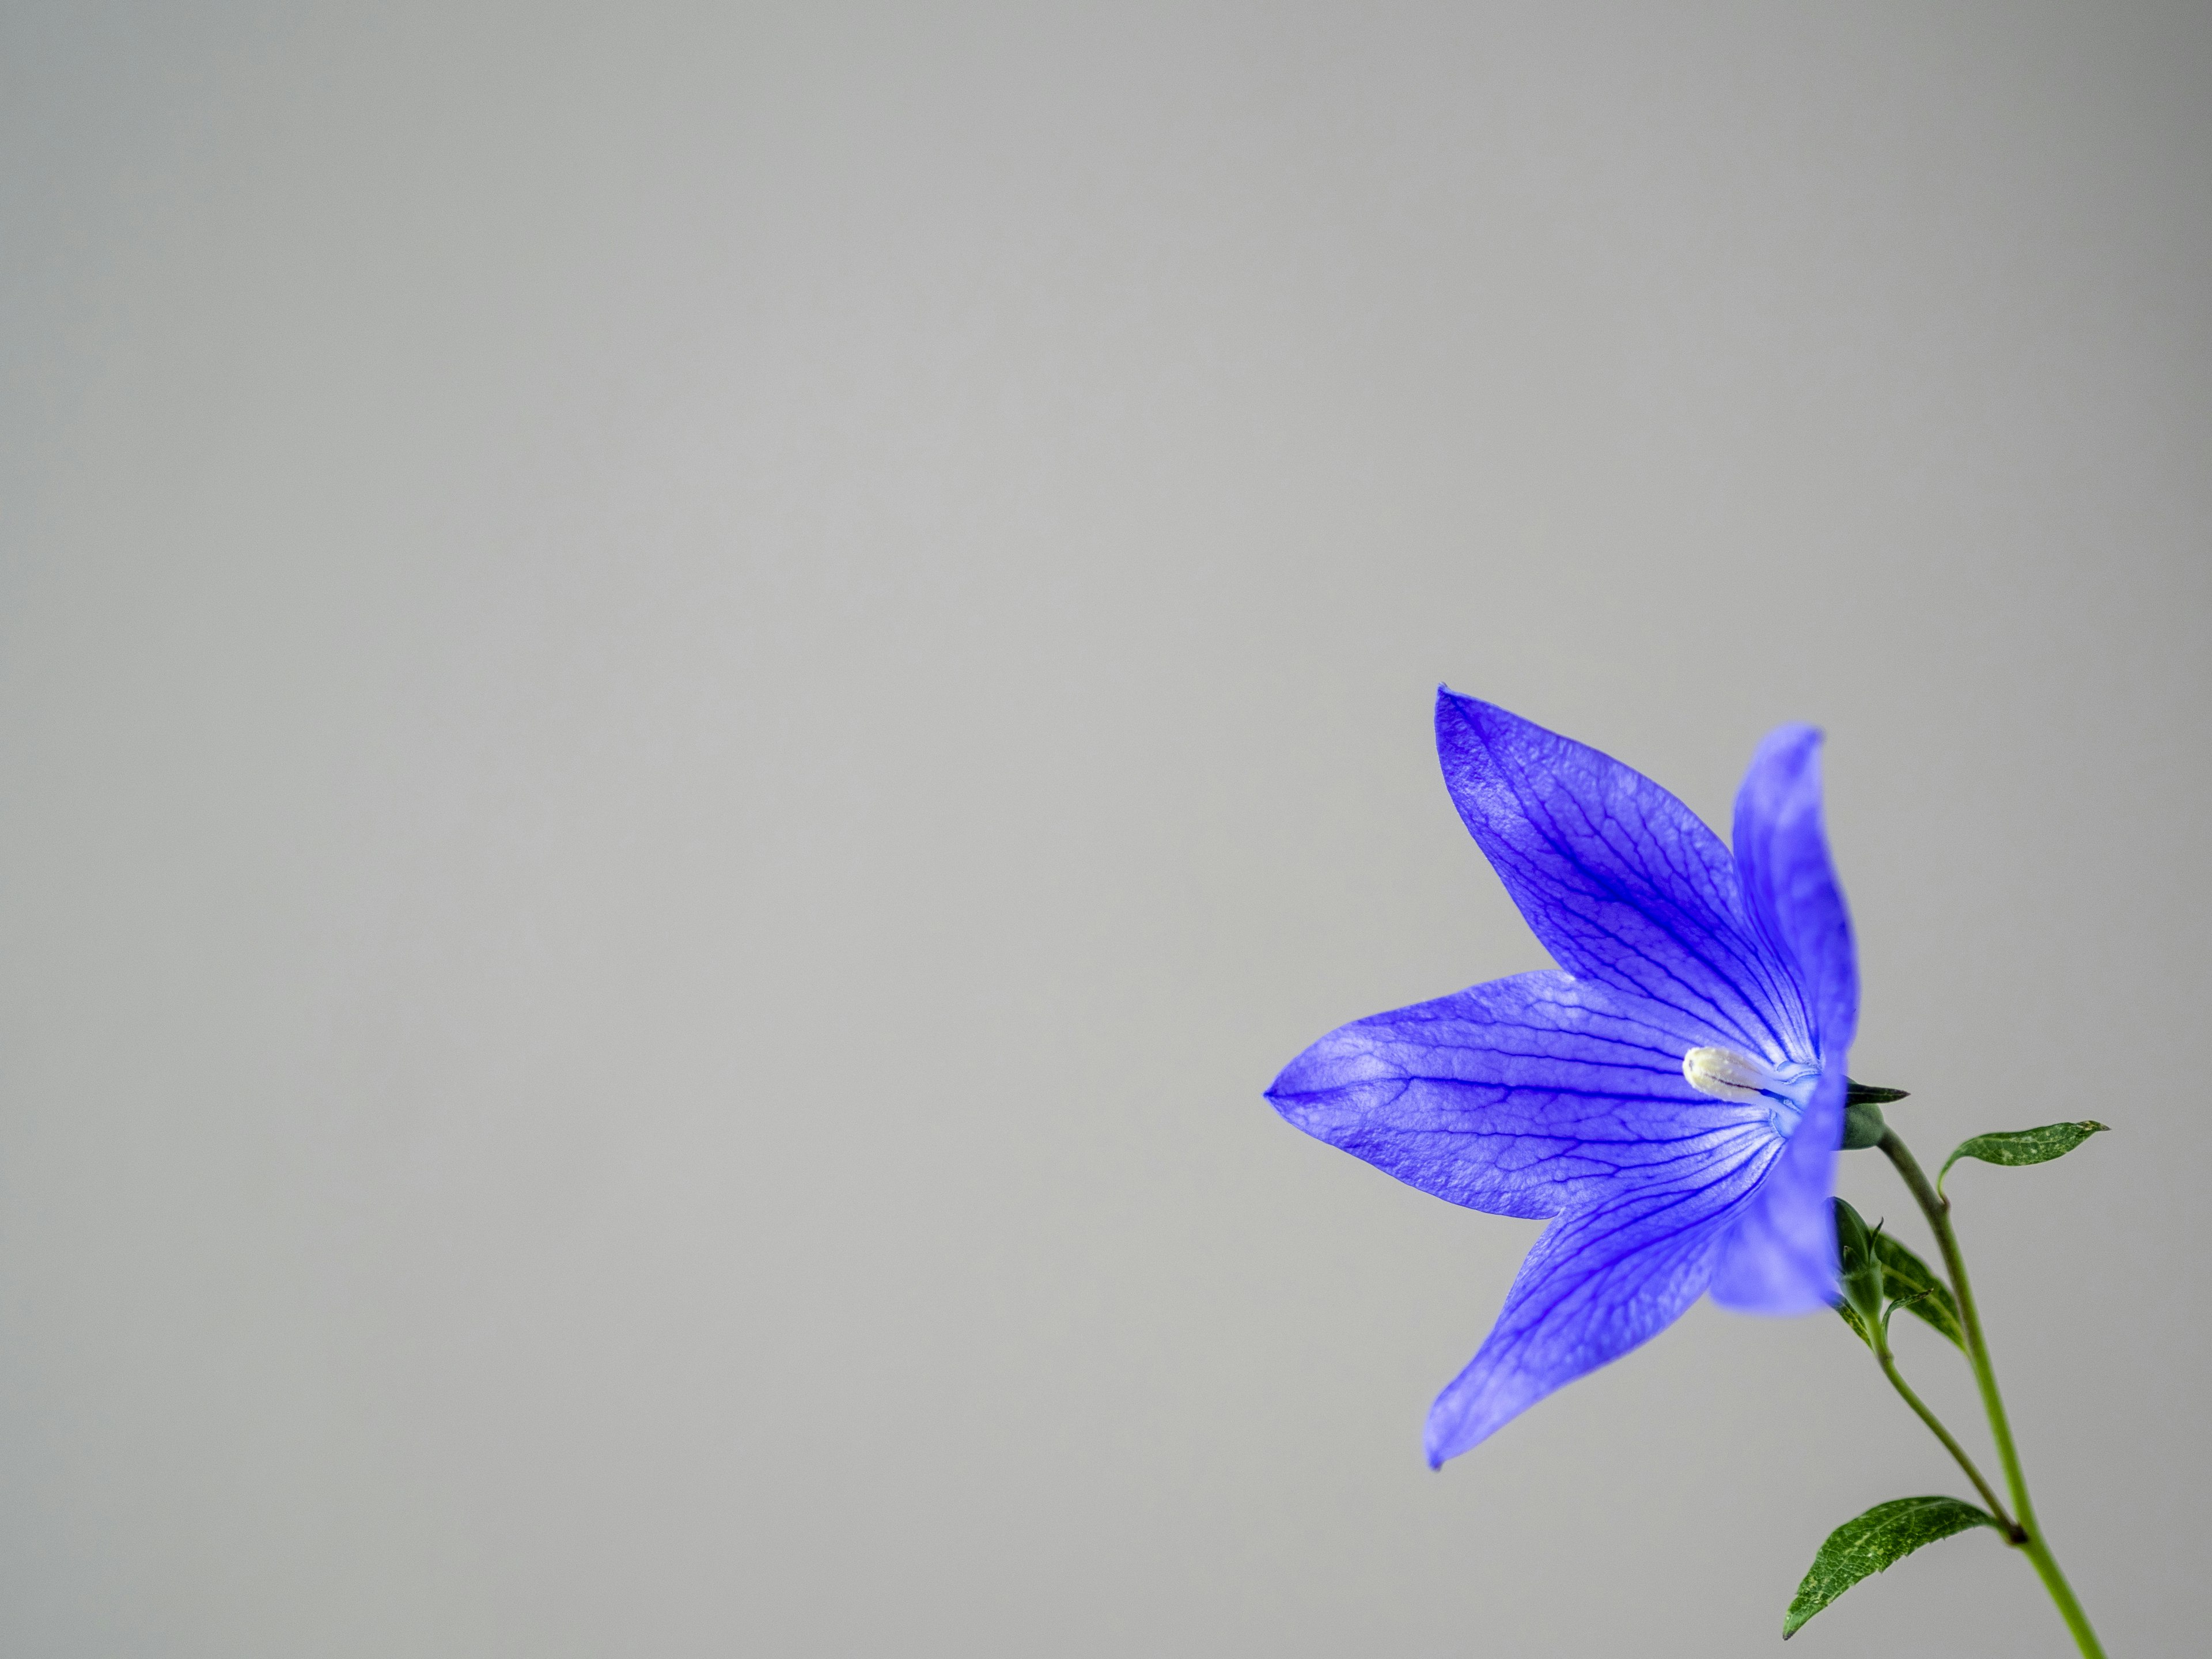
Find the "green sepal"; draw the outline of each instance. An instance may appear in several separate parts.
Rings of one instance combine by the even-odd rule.
[[[1950,1497],[1929,1496],[1895,1499],[1878,1504],[1832,1532],[1819,1550],[1785,1613],[1782,1635],[1785,1640],[1856,1583],[1928,1544],[1978,1526],[1998,1527],[1993,1516],[1978,1507]]]
[[[1870,1247],[1882,1265],[1886,1293],[1892,1298],[1890,1310],[1903,1309],[1916,1315],[1964,1351],[1966,1346],[1960,1316],[1950,1289],[1929,1267],[1902,1243],[1883,1231],[1870,1234]]]
[[[1847,1078],[1845,1102],[1846,1106],[1863,1105],[1883,1105],[1909,1097],[1909,1091],[1897,1089],[1863,1085]]]
[[[1869,1103],[1848,1103],[1845,1108],[1840,1150],[1847,1151],[1869,1149],[1878,1146],[1886,1130],[1886,1123],[1879,1104]]]
[[[2021,1167],[2053,1160],[2075,1150],[2097,1133],[2108,1130],[2111,1126],[2087,1120],[2052,1124],[2021,1131],[1996,1133],[1971,1138],[1954,1148],[1938,1173],[1937,1188],[1940,1195],[1943,1179],[1950,1167],[1962,1158],[1972,1158],[2002,1166]]]
[[[1887,1128],[1881,1106],[1909,1097],[1906,1091],[1863,1085],[1847,1078],[1844,1103],[1844,1124],[1840,1149],[1845,1151],[1869,1149],[1877,1146]]]
[[[1839,1299],[1831,1305],[1846,1324],[1870,1350],[1875,1350],[1875,1346],[1873,1335],[1859,1315],[1847,1301]]]

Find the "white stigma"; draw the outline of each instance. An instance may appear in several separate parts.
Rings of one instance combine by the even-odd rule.
[[[1682,1061],[1682,1075],[1692,1086],[1706,1094],[1731,1102],[1750,1102],[1783,1095],[1775,1073],[1764,1064],[1733,1050],[1717,1047],[1699,1047],[1687,1051]]]

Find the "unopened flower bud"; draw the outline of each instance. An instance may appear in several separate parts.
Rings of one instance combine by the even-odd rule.
[[[1869,1233],[1858,1212],[1846,1200],[1838,1198],[1832,1201],[1838,1235],[1840,1289],[1844,1300],[1870,1329],[1878,1327],[1883,1316],[1886,1295],[1881,1263],[1873,1247]]]

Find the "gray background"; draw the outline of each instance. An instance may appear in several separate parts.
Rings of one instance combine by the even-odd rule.
[[[2061,1165],[1959,1176],[1966,1234],[2050,1529],[2117,1656],[2175,1652],[2201,1637],[2207,1497],[2207,883],[2212,14],[2202,6],[495,5],[54,7],[14,0],[0,28],[5,301],[0,716],[0,1649],[11,1655],[1771,1654],[1784,1601],[1825,1530],[1876,1499],[1960,1486],[1838,1323],[1690,1316],[1437,1475],[1418,1453],[1426,1402],[1474,1350],[1536,1227],[1451,1209],[1294,1133],[1259,1097],[1279,1064],[1337,1022],[1543,962],[1446,801],[1428,735],[1440,678],[1637,763],[1718,823],[1758,735],[1791,717],[1828,727],[1832,832],[1863,937],[1868,1012],[1855,1072],[1917,1091],[1893,1116],[1931,1157],[1966,1133],[2094,1114],[2119,1127]],[[2067,1644],[2025,1565],[1981,1535],[1944,1545],[1845,1598],[1795,1652],[2051,1656]],[[1900,1341],[1931,1396],[1973,1427],[1963,1369],[1917,1325]],[[1857,1158],[1845,1189],[1919,1237],[1898,1189]]]

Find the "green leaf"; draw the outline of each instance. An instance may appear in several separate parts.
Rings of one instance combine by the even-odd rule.
[[[1871,1247],[1883,1266],[1886,1291],[1894,1298],[1893,1307],[1902,1307],[1930,1325],[1964,1351],[1966,1346],[1959,1311],[1950,1290],[1929,1266],[1900,1242],[1879,1231],[1871,1236]]]
[[[1891,1500],[1877,1505],[1834,1530],[1822,1545],[1785,1613],[1783,1634],[1785,1640],[1856,1583],[1928,1544],[1977,1526],[1998,1527],[1992,1516],[1978,1507],[1950,1497],[1929,1496]]]
[[[2024,1166],[2052,1160],[2075,1150],[2096,1133],[2107,1130],[2111,1127],[2091,1120],[2057,1123],[2021,1131],[1990,1133],[1969,1139],[1953,1151],[1939,1171],[1937,1185],[1940,1194],[1942,1181],[1949,1168],[1962,1158],[1969,1158],[2002,1166]]]
[[[1871,1351],[1875,1346],[1872,1335],[1858,1314],[1847,1301],[1839,1300],[1831,1304],[1842,1319]]]

